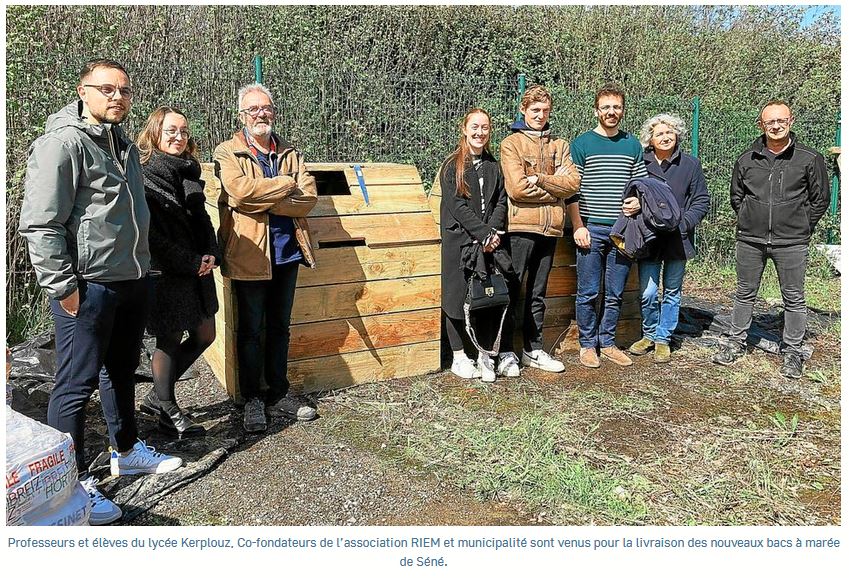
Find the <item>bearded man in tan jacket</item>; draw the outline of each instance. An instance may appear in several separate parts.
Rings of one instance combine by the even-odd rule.
[[[527,272],[526,296],[524,309],[522,365],[552,372],[562,372],[565,368],[561,361],[552,358],[543,348],[542,337],[546,290],[557,239],[563,235],[566,218],[566,200],[578,192],[580,185],[580,174],[571,159],[568,141],[552,136],[549,121],[553,100],[549,90],[534,84],[523,94],[520,107],[523,118],[511,126],[513,133],[502,141],[500,149],[502,167],[508,199],[508,228],[512,260],[517,277],[510,285],[511,302],[517,303],[523,275]],[[511,317],[506,324],[504,338],[511,344],[515,322]]]
[[[305,217],[317,202],[316,179],[307,171],[301,154],[271,130],[276,113],[270,92],[262,84],[251,84],[240,89],[238,97],[239,117],[244,127],[215,149],[213,158],[222,187],[219,203],[221,219],[219,234],[223,257],[222,274],[231,279],[238,303],[238,321],[236,345],[239,368],[239,392],[245,401],[244,428],[247,432],[261,432],[267,428],[266,407],[269,415],[304,421],[315,419],[316,411],[307,400],[290,394],[287,373],[290,321],[299,266],[315,266]],[[260,391],[260,378],[263,368],[267,391]],[[265,346],[261,348],[263,325]]]

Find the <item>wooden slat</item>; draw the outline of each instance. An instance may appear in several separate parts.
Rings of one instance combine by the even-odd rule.
[[[289,364],[289,378],[294,392],[308,393],[313,391],[324,390],[389,379],[422,375],[440,370],[440,342],[437,340],[420,344],[401,346],[299,361],[295,361]]]
[[[431,210],[421,186],[408,184],[400,185],[376,185],[368,187],[370,205],[367,205],[358,185],[351,187],[351,195],[333,195],[319,196],[317,204],[309,214],[309,218],[325,216],[369,214],[423,212]]]
[[[298,278],[298,287],[302,287],[359,281],[406,278],[440,274],[441,268],[440,246],[436,245],[414,245],[410,246],[390,248],[346,247],[319,249],[315,251],[317,265],[315,269],[301,268]]]
[[[324,286],[304,287],[297,291],[292,314],[293,324],[378,314],[392,312],[409,311],[439,307],[441,303],[440,275],[406,279],[371,281]]]
[[[408,243],[436,242],[440,241],[439,230],[429,212],[395,215],[370,215],[366,217],[349,216],[337,217],[317,217],[309,219],[314,247],[320,247],[320,242],[337,242],[355,239],[364,239],[369,247]]]
[[[289,356],[290,360],[305,359],[426,342],[440,339],[441,308],[370,316],[296,325],[291,328],[291,334]]]

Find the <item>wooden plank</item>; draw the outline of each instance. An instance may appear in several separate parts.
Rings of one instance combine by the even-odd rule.
[[[321,247],[321,243],[335,243],[360,239],[364,239],[368,247],[428,242],[437,243],[440,239],[439,230],[429,212],[396,215],[388,214],[382,215],[327,217],[309,218],[314,247]]]
[[[289,356],[290,360],[305,359],[419,343],[440,339],[441,308],[387,314],[296,325],[291,328],[291,334]]]
[[[358,384],[397,378],[416,376],[440,371],[440,341],[436,340],[429,342],[374,350],[291,362],[288,368],[293,392],[303,393],[351,386]]]
[[[351,187],[351,195],[331,195],[319,196],[317,204],[309,214],[309,218],[325,216],[368,214],[422,212],[431,210],[421,185],[401,185],[393,184],[368,186],[370,204],[367,205],[358,185]]]
[[[298,278],[298,287],[305,287],[358,281],[406,278],[441,274],[441,254],[438,245],[414,245],[390,248],[346,247],[317,249],[315,252],[317,265],[315,269],[301,268]]]
[[[409,311],[439,307],[441,303],[441,292],[440,275],[405,279],[370,281],[323,286],[303,287],[297,291],[292,316],[292,324],[339,319],[392,312]]]

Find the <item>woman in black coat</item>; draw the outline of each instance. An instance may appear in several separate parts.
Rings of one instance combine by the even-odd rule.
[[[439,173],[442,196],[440,211],[442,244],[442,307],[446,320],[446,329],[454,356],[451,371],[462,378],[481,377],[482,381],[494,382],[496,373],[508,376],[519,376],[518,358],[510,351],[512,344],[503,344],[497,367],[489,355],[479,352],[477,367],[464,351],[462,335],[465,324],[464,304],[471,272],[466,266],[463,256],[474,255],[475,244],[480,247],[491,266],[494,262],[504,274],[512,274],[509,257],[502,247],[507,215],[507,197],[499,165],[489,150],[491,124],[490,115],[479,107],[469,111],[462,121],[459,146],[447,159]],[[486,347],[491,347],[500,326],[501,310],[488,309],[472,318],[479,341]]]
[[[149,242],[152,260],[151,267],[154,277],[154,295],[147,326],[148,331],[156,337],[156,347],[152,360],[154,388],[146,395],[141,405],[141,410],[158,416],[160,429],[181,438],[206,434],[204,427],[195,423],[175,402],[175,382],[215,339],[214,313],[219,310],[212,272],[221,260],[211,220],[205,209],[204,182],[200,180],[201,170],[196,157],[197,147],[190,135],[185,115],[173,107],[160,107],[151,114],[138,140],[144,175],[146,198],[151,215]],[[186,330],[189,338],[183,340]]]

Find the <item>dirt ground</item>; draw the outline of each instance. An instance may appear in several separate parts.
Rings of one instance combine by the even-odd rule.
[[[157,433],[153,419],[139,413],[140,434],[159,450],[183,456],[190,466],[215,448],[226,448],[226,457],[201,476],[157,500],[153,506],[123,523],[137,525],[532,525],[536,524],[727,525],[840,525],[840,410],[839,329],[825,327],[807,339],[815,349],[801,381],[779,377],[780,357],[755,350],[731,368],[710,363],[711,349],[689,340],[673,352],[673,363],[656,366],[650,356],[639,357],[629,369],[605,363],[597,370],[581,367],[574,353],[565,354],[566,372],[557,375],[526,369],[518,379],[500,378],[494,385],[458,379],[448,372],[357,387],[318,396],[320,419],[308,424],[274,420],[264,435],[246,435],[241,428],[241,417],[202,360],[195,365],[196,377],[179,383],[178,400],[211,430],[204,440],[173,442]],[[90,406],[92,448],[103,443],[104,430],[95,401]],[[103,487],[107,495],[119,495],[125,481],[105,478]],[[142,382],[136,390],[139,401],[151,384]]]

